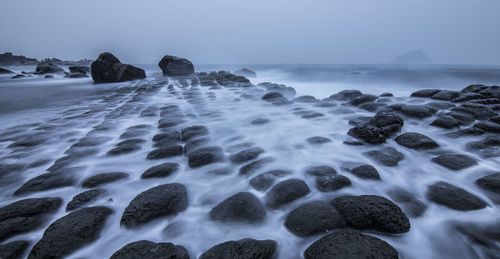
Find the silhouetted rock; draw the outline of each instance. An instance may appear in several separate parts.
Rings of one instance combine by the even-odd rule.
[[[309,188],[305,182],[301,180],[297,179],[290,179],[281,182],[274,186],[266,195],[266,205],[272,208],[277,208],[293,201],[306,195],[310,192]]]
[[[309,236],[330,231],[331,230],[339,228],[344,228],[346,225],[344,218],[333,206],[323,201],[314,201],[305,204],[295,209],[288,214],[285,221],[285,226],[293,233],[298,236]]]
[[[32,249],[28,257],[29,258],[60,258],[68,256],[78,249],[90,243],[98,238],[108,216],[112,214],[112,210],[108,208],[99,206],[100,207],[90,207],[81,209],[73,212],[53,222],[45,231],[43,236]]]
[[[174,76],[185,76],[194,73],[194,67],[192,63],[188,60],[186,59],[168,55],[165,55],[158,64],[161,69],[163,73],[163,75]]]
[[[82,187],[87,188],[92,188],[100,186],[105,184],[114,182],[119,180],[128,178],[130,176],[126,173],[120,172],[113,172],[109,173],[102,173],[94,175],[84,180],[82,184]]]
[[[102,189],[93,189],[81,193],[74,196],[70,202],[69,201],[66,207],[66,211],[70,211],[78,209],[87,204],[98,199],[101,196],[106,193],[106,190]]]
[[[209,214],[211,219],[217,221],[224,223],[228,222],[251,223],[258,223],[263,221],[265,217],[266,213],[264,208],[258,198],[252,194],[247,192],[240,192],[230,197],[223,201],[211,210]]]
[[[429,149],[434,148],[439,146],[435,141],[428,137],[422,134],[414,132],[408,132],[402,134],[395,138],[395,141],[399,144],[406,147],[414,149]]]
[[[155,219],[172,215],[174,215],[186,209],[188,204],[187,188],[184,185],[176,183],[166,184],[157,186],[143,192],[138,195],[132,200],[123,213],[121,220],[121,224],[126,226],[128,228],[136,227],[150,222]]]
[[[396,57],[392,62],[394,64],[429,64],[432,62],[429,58],[422,50],[418,49],[417,50],[413,50],[405,53]]]
[[[241,239],[237,241],[230,241],[219,244],[211,248],[205,252],[200,256],[200,259],[236,259],[234,258],[243,259],[270,259],[275,258],[276,254],[277,247],[277,243],[272,240]]]
[[[155,243],[150,241],[142,240],[127,244],[114,253],[109,259],[156,259],[160,258],[183,259],[189,259],[190,257],[188,252],[183,246],[175,245],[169,242]]]
[[[494,173],[476,180],[475,183],[481,188],[495,193],[500,194],[500,173]]]
[[[429,200],[452,209],[464,211],[483,209],[487,204],[483,200],[461,188],[455,186],[445,182],[440,181],[436,183],[429,186],[427,194]]]
[[[438,164],[451,170],[460,170],[476,165],[477,163],[476,161],[468,156],[461,154],[445,154],[432,158],[431,161]]]
[[[176,163],[162,163],[164,164],[157,165],[150,168],[145,171],[140,177],[144,179],[149,178],[159,178],[168,177],[179,169],[179,165]]]
[[[106,52],[100,54],[97,60],[92,63],[91,68],[91,73],[93,80],[97,83],[107,83],[128,81],[138,79],[142,79],[146,77],[144,70],[128,64],[122,64],[113,54]]]

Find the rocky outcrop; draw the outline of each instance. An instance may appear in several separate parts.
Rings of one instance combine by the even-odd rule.
[[[64,70],[56,65],[52,63],[48,62],[41,62],[43,63],[39,63],[36,68],[36,73],[39,74],[57,73],[61,73],[65,71]]]
[[[180,58],[175,56],[165,55],[158,64],[162,71],[164,75],[171,76],[185,76],[194,73],[194,67],[192,63],[188,60],[183,58]]]
[[[100,54],[97,60],[92,63],[91,68],[91,73],[93,80],[97,83],[104,83],[121,82],[133,80],[137,79],[141,79],[146,78],[145,71],[129,64],[124,64],[119,61],[113,54],[106,52]]]

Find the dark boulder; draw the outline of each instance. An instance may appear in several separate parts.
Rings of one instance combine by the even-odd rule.
[[[150,222],[158,218],[174,215],[186,209],[188,204],[188,199],[187,190],[184,185],[176,183],[166,184],[157,186],[143,192],[138,195],[132,200],[123,213],[121,220],[121,224],[128,228],[136,227]]]
[[[455,186],[445,182],[440,181],[429,186],[427,194],[429,200],[452,209],[463,211],[476,210],[480,209],[485,208],[487,204],[483,200],[461,188]]]
[[[13,71],[3,68],[0,67],[0,74],[10,74],[15,73]]]
[[[427,98],[432,97],[432,96],[440,91],[439,89],[424,89],[415,92],[411,94],[411,97],[422,97]]]
[[[259,223],[263,221],[265,217],[266,212],[259,199],[252,194],[247,192],[240,192],[230,197],[223,201],[212,209],[209,213],[211,219],[217,221],[224,223],[230,222],[243,223]]]
[[[169,242],[155,243],[150,241],[142,240],[127,244],[114,253],[109,259],[156,259],[160,258],[183,259],[189,259],[190,257],[188,252],[183,246],[175,245]]]
[[[106,207],[90,207],[81,209],[73,212],[55,221],[46,229],[42,238],[32,249],[28,257],[29,258],[62,258],[68,256],[78,249],[90,243],[98,238],[108,216],[112,214],[112,210]]]
[[[329,166],[316,166],[311,168],[306,171],[307,174],[313,176],[324,176],[335,175],[337,174],[336,170]]]
[[[475,182],[478,186],[485,190],[487,190],[495,193],[500,194],[500,173],[494,173],[487,176],[477,179]]]
[[[269,119],[259,118],[256,119],[251,121],[252,124],[255,125],[263,125],[269,123],[270,121]]]
[[[441,100],[450,101],[460,96],[460,92],[456,91],[444,90],[442,90],[431,96],[432,99]]]
[[[185,76],[194,73],[194,67],[192,63],[188,60],[183,58],[180,58],[175,56],[165,55],[158,64],[161,69],[163,73],[163,75],[172,76]]]
[[[23,240],[17,240],[19,241],[15,241],[8,243],[0,245],[0,258],[7,259],[22,259],[25,252],[28,248],[31,242]]]
[[[438,164],[451,170],[461,170],[478,164],[477,163],[476,161],[470,157],[462,154],[445,154],[432,158],[431,161]]]
[[[106,190],[102,189],[93,189],[81,193],[74,196],[70,202],[69,201],[66,207],[66,211],[70,211],[78,209],[84,206],[85,205],[90,203],[96,200],[101,196],[106,193]]]
[[[271,208],[278,208],[284,205],[294,201],[306,195],[310,192],[309,188],[305,182],[301,180],[297,179],[291,179],[280,182],[276,185],[267,193],[265,198],[266,200],[266,205]]]
[[[295,209],[288,214],[285,220],[285,226],[293,233],[298,236],[304,237],[327,232],[331,230],[346,227],[346,223],[342,215],[332,206],[326,202],[322,201],[314,201],[305,204]]]
[[[359,106],[359,105],[375,101],[375,100],[379,97],[374,95],[368,94],[364,94],[362,95],[357,97],[349,101],[348,104],[354,106]]]
[[[249,163],[243,166],[239,169],[239,174],[244,175],[248,175],[256,171],[261,169],[268,164],[274,161],[274,159],[270,157],[265,157]]]
[[[172,157],[182,155],[183,153],[183,147],[180,145],[168,145],[170,146],[165,146],[155,149],[149,153],[148,152],[147,159],[150,160],[154,160]]]
[[[241,68],[243,69],[239,69],[235,71],[234,70],[234,74],[243,76],[251,78],[249,77],[257,77],[257,76],[256,72],[253,71],[247,68]]]
[[[291,172],[290,171],[282,170],[272,170],[263,173],[251,179],[249,183],[253,187],[257,190],[262,191],[264,191],[271,187],[274,183],[275,179],[291,174]]]
[[[128,178],[130,176],[126,173],[120,172],[111,172],[109,173],[103,173],[97,174],[88,178],[83,181],[82,186],[82,187],[87,188],[94,188],[99,186],[117,181]]]
[[[276,257],[277,245],[276,241],[270,240],[241,239],[237,241],[230,241],[219,244],[211,248],[203,253],[200,257],[200,259],[271,259]]]
[[[177,143],[175,142],[181,141],[181,133],[177,131],[173,130],[167,130],[169,131],[162,132],[155,135],[152,140],[154,141],[152,142],[158,142],[167,140],[172,142],[173,143]]]
[[[141,176],[141,178],[145,179],[150,178],[162,178],[167,177],[174,173],[179,169],[179,165],[176,163],[162,163],[164,164],[157,165],[150,168],[145,171]]]
[[[380,176],[377,170],[373,166],[369,165],[361,165],[351,169],[351,173],[355,175],[360,178],[367,179],[380,180]]]
[[[107,83],[128,81],[138,79],[142,79],[146,77],[144,70],[128,64],[122,64],[113,54],[106,52],[100,54],[97,60],[94,61],[91,65],[91,73],[93,80],[97,83]]]
[[[404,155],[395,149],[391,147],[387,147],[376,150],[375,150],[370,151],[362,153],[371,158],[378,163],[385,166],[397,166],[399,162],[400,161],[404,159]]]
[[[212,146],[214,147],[207,147],[201,148],[192,152],[189,156],[188,159],[188,164],[190,168],[196,168],[204,166],[213,163],[220,162],[224,161],[224,153],[221,147]]]
[[[360,91],[356,90],[344,90],[340,92],[339,92],[328,97],[328,99],[337,100],[342,101],[351,100],[358,97],[363,95]]]
[[[362,234],[358,232],[347,230],[340,230],[327,235],[316,241],[307,248],[304,253],[305,259],[357,259],[361,258],[392,259],[398,259],[398,253],[393,247],[384,241],[372,236]]]
[[[451,108],[451,110],[460,114],[465,114],[475,119],[480,120],[485,120],[497,115],[497,112],[494,111],[490,108],[484,105],[479,104],[465,103],[459,107],[455,107]]]
[[[426,118],[432,116],[433,114],[436,110],[427,106],[423,105],[401,105],[399,111],[403,114],[409,117],[418,118]],[[395,106],[389,106],[390,108]]]
[[[450,116],[440,116],[430,124],[430,125],[446,129],[450,129],[455,128],[460,126],[461,124],[458,120]]]
[[[410,228],[410,221],[398,206],[391,201],[383,197],[374,195],[351,196],[347,195],[332,200],[332,203],[335,207],[344,217],[346,219],[347,225],[355,229],[364,230],[374,230],[382,232],[395,234],[408,232]]]
[[[89,66],[69,66],[68,68],[71,73],[81,73],[86,74],[86,73],[91,71]]]
[[[43,63],[39,63],[36,68],[36,73],[39,74],[58,73],[64,72],[64,70],[56,65],[50,62],[41,62]]]
[[[318,176],[316,179],[316,186],[319,191],[324,192],[330,192],[338,190],[348,186],[352,186],[350,179],[345,176],[341,175],[326,175],[324,176]]]
[[[256,147],[250,147],[252,148],[245,149],[236,153],[231,155],[230,157],[230,161],[235,164],[240,164],[257,158],[260,154],[265,152],[262,148]]]
[[[366,123],[356,126],[348,131],[348,134],[354,137],[372,144],[380,144],[385,143],[385,139],[388,138],[397,132],[400,131],[403,126],[404,122],[402,118],[391,112],[385,111],[380,111],[371,119]]]
[[[364,141],[371,144],[380,144],[385,143],[386,139],[386,137],[381,131],[379,128],[366,124],[361,124],[363,125],[356,126],[352,128],[348,131],[348,135],[352,136],[356,138]]]
[[[25,183],[18,189],[14,193],[14,195],[21,195],[41,191],[58,188],[62,187],[71,186],[75,183],[75,179],[73,175],[72,168],[68,168],[64,169],[60,169],[56,171],[39,175],[29,180]]]
[[[262,100],[271,101],[273,101],[277,99],[285,98],[281,93],[277,92],[270,92],[268,93],[263,96],[262,95]]]
[[[211,140],[208,138],[198,138],[194,139],[191,139],[185,142],[184,149],[184,153],[188,156],[194,151],[208,143]]]
[[[417,149],[431,149],[439,146],[435,141],[428,137],[422,134],[414,132],[408,132],[403,134],[402,134],[395,138],[395,141],[399,144],[408,148]]]

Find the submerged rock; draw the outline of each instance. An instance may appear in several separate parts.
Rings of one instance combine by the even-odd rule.
[[[355,229],[364,230],[374,230],[387,233],[404,233],[409,231],[410,227],[410,221],[397,205],[384,197],[373,195],[351,196],[347,195],[335,199],[331,202],[335,207],[344,217],[346,219],[347,225]]]
[[[298,199],[306,195],[310,192],[309,188],[305,182],[301,180],[297,179],[290,179],[281,182],[274,186],[266,195],[266,205],[272,208],[278,208],[282,206]]]
[[[141,176],[141,178],[145,179],[150,178],[162,178],[167,177],[176,172],[179,168],[179,164],[175,163],[162,163],[164,164],[157,165],[150,168],[145,171]]]
[[[261,191],[265,191],[266,190],[274,184],[275,179],[291,174],[291,172],[290,171],[282,170],[272,170],[261,174],[251,179],[249,183],[253,187],[257,190]]]
[[[395,259],[399,258],[396,250],[386,242],[375,237],[349,230],[339,230],[325,236],[316,241],[307,248],[304,253],[305,259],[353,259],[366,258],[389,259]]]
[[[480,187],[485,190],[487,190],[495,193],[500,194],[500,172],[498,173],[494,173],[476,180],[475,183]]]
[[[475,152],[482,156],[487,158],[490,157],[495,157],[500,156],[500,136],[491,136],[484,139],[477,141],[470,142],[466,144],[466,149],[469,151]]]
[[[127,244],[114,253],[109,259],[153,259],[161,258],[182,259],[189,259],[190,257],[188,252],[183,246],[175,245],[169,242],[157,243],[145,240],[141,240]]]
[[[431,161],[438,164],[451,170],[461,170],[472,166],[477,165],[477,162],[473,159],[468,156],[461,154],[445,154],[432,158]]]
[[[337,171],[331,167],[329,166],[314,166],[316,167],[309,168],[306,172],[306,174],[313,176],[325,176],[336,175],[337,173]]]
[[[355,175],[360,178],[367,179],[380,180],[380,176],[377,170],[373,166],[369,165],[361,165],[351,169],[351,173]]]
[[[234,70],[234,74],[243,76],[248,77],[257,77],[257,76],[256,72],[253,71],[247,68],[241,68],[243,69],[239,69],[235,71]]]
[[[182,129],[181,134],[181,140],[184,141],[184,142],[196,137],[204,136],[209,134],[209,133],[208,129],[204,126],[192,126],[190,127],[189,127]]]
[[[194,151],[189,155],[188,160],[188,164],[190,168],[196,168],[204,166],[212,163],[225,161],[224,160],[224,154],[222,148],[218,147],[205,147]]]
[[[371,158],[378,163],[385,166],[391,166],[389,167],[397,166],[399,162],[400,161],[404,159],[404,155],[395,149],[391,147],[387,147],[376,150],[375,150],[370,151],[362,153]]]
[[[93,189],[81,193],[74,196],[70,202],[69,201],[66,207],[66,211],[70,211],[78,209],[87,204],[92,202],[96,200],[101,196],[106,193],[106,190],[102,189]]]
[[[57,220],[46,229],[43,236],[32,249],[28,257],[29,258],[60,258],[68,256],[78,249],[90,243],[98,238],[108,216],[112,214],[112,210],[106,207],[90,207],[81,209],[71,213]]]
[[[143,192],[138,195],[132,200],[123,213],[121,220],[121,224],[128,228],[136,227],[150,222],[155,219],[172,215],[174,215],[186,209],[188,204],[187,188],[184,185],[176,183],[166,184],[157,186]]]
[[[276,255],[277,245],[276,241],[271,240],[242,239],[237,241],[230,241],[219,244],[211,248],[205,252],[200,256],[200,259],[266,259],[270,259],[275,258]]]
[[[242,223],[259,223],[263,221],[265,217],[266,212],[259,199],[252,194],[247,192],[240,192],[230,197],[223,201],[215,207],[209,212],[210,217],[212,220],[219,221],[223,223],[231,222]]]
[[[25,240],[17,240],[19,241],[15,241],[8,243],[0,245],[0,258],[11,259],[21,259],[30,244],[30,242]]]
[[[68,168],[66,169],[61,169],[53,172],[42,174],[33,178],[29,180],[25,183],[18,189],[14,193],[14,195],[20,195],[35,192],[58,188],[62,187],[71,186],[76,182],[73,175],[72,168]]]
[[[13,71],[0,67],[0,74],[10,74],[15,73]]]
[[[475,210],[485,208],[487,204],[483,200],[461,188],[455,186],[445,182],[440,181],[436,183],[429,186],[427,194],[429,200],[452,209],[464,211]]]
[[[175,56],[165,55],[160,61],[158,65],[161,69],[163,73],[163,75],[174,76],[185,76],[194,73],[194,67],[192,63],[188,60],[183,58],[180,58]]]
[[[315,136],[307,139],[306,140],[309,144],[316,145],[322,144],[330,142],[332,142],[332,140],[328,138],[319,136]]]
[[[91,66],[91,73],[93,80],[97,83],[107,83],[128,81],[137,79],[141,79],[146,78],[145,71],[141,69],[131,65],[122,63],[111,53],[106,52],[100,54],[97,60],[94,61]]]
[[[326,202],[322,201],[314,201],[305,204],[291,211],[286,218],[285,225],[295,235],[304,237],[327,232],[334,229],[343,228],[346,226],[343,216],[332,206]]]
[[[124,179],[128,178],[130,176],[126,173],[120,172],[113,172],[109,173],[103,173],[97,174],[88,178],[83,181],[82,186],[82,187],[87,188],[92,188]]]
[[[398,187],[388,192],[389,196],[396,202],[402,205],[405,210],[410,213],[410,215],[417,217],[421,216],[426,211],[427,207],[427,205],[423,203],[423,202],[419,200],[411,193]]]
[[[234,154],[230,156],[230,161],[235,164],[240,164],[254,159],[258,157],[260,154],[265,152],[262,148],[256,147],[250,147],[252,148],[245,149]]]
[[[439,146],[435,141],[428,137],[422,134],[414,132],[409,132],[402,134],[395,138],[395,141],[399,144],[406,147],[414,149],[429,149],[434,148]]]

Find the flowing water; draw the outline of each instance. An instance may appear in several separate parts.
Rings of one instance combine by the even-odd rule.
[[[214,245],[225,241],[246,238],[277,240],[279,258],[300,258],[305,249],[322,235],[305,238],[295,236],[283,226],[284,219],[291,210],[311,200],[329,200],[344,195],[373,194],[388,197],[388,193],[396,187],[406,190],[429,207],[421,217],[413,217],[403,208],[410,219],[411,228],[408,233],[391,235],[375,232],[367,232],[387,242],[397,249],[401,258],[485,258],[499,255],[498,243],[488,247],[477,244],[455,230],[457,226],[469,227],[499,225],[499,205],[473,183],[476,179],[500,168],[500,158],[484,158],[466,150],[464,145],[478,137],[450,138],[444,129],[427,126],[434,118],[418,119],[406,118],[402,132],[414,131],[427,135],[440,145],[439,149],[431,151],[417,151],[400,146],[392,139],[383,145],[395,148],[406,156],[395,168],[379,165],[362,153],[376,147],[345,145],[350,119],[361,116],[374,116],[371,112],[337,102],[335,106],[326,107],[296,102],[289,105],[278,106],[262,101],[263,88],[225,88],[214,90],[199,86],[184,86],[174,79],[168,80],[152,69],[146,80],[95,86],[90,79],[50,79],[32,78],[13,80],[4,77],[0,79],[0,164],[16,166],[8,173],[3,172],[0,181],[0,207],[28,197],[61,197],[65,204],[84,190],[79,183],[91,175],[106,172],[126,172],[129,178],[105,185],[106,195],[91,204],[109,206],[114,212],[107,221],[99,239],[73,253],[69,258],[107,258],[124,245],[137,240],[166,241],[186,247],[194,258]],[[454,68],[452,72],[438,68],[396,70],[380,67],[361,66],[342,70],[336,66],[320,71],[314,67],[300,72],[293,66],[274,67],[260,66],[254,68],[259,76],[251,80],[254,84],[266,81],[286,84],[295,88],[298,96],[307,94],[323,98],[344,89],[357,89],[367,93],[379,94],[385,92],[395,93],[389,103],[425,104],[431,99],[408,98],[410,93],[421,88],[460,89],[471,83],[500,83],[500,73],[488,68]],[[280,209],[267,209],[265,222],[256,225],[224,224],[211,221],[208,214],[213,207],[236,192],[249,191],[264,201],[265,192],[254,190],[248,181],[259,173],[274,169],[285,169],[293,172],[279,179],[298,178],[304,180],[311,190],[309,194]],[[178,130],[193,125],[205,125],[210,132],[208,146],[220,146],[226,151],[226,161],[194,169],[188,168],[186,155],[158,160],[146,160],[148,153],[152,151],[153,136],[162,130],[157,128],[160,109],[168,105],[178,105],[185,121],[174,127]],[[188,189],[189,207],[176,216],[158,219],[137,229],[127,229],[120,226],[121,215],[130,201],[140,193],[157,185],[174,182],[184,184]],[[70,162],[78,182],[73,186],[32,193],[21,197],[12,195],[24,182],[43,173],[59,159],[79,151]],[[439,180],[443,180],[465,189],[488,203],[485,209],[467,212],[455,211],[428,201],[426,197],[427,186]],[[329,165],[352,180],[352,186],[333,192],[321,192],[316,189],[314,178],[305,174],[305,170],[316,165]],[[230,164],[228,155],[249,146],[259,147],[266,151],[259,158],[270,157],[273,161],[250,175],[239,175],[240,165]],[[478,165],[455,173],[430,161],[431,157],[446,152],[465,153],[478,161]],[[105,155],[121,141],[120,136],[128,127],[144,124],[142,135],[135,137],[145,140],[137,151],[117,156]],[[146,169],[164,162],[178,163],[181,169],[167,178],[140,179]],[[382,181],[363,180],[349,173],[347,169],[359,164],[374,164],[380,174]],[[13,141],[30,135],[44,142],[30,147],[8,147]],[[15,236],[6,241],[31,240],[33,244],[41,238],[44,228]],[[333,141],[320,145],[310,145],[305,139],[314,136],[327,137]],[[62,206],[46,225],[67,214]],[[257,125],[250,122],[258,118],[269,119],[269,124]],[[92,145],[74,145],[89,139],[99,140]],[[313,112],[324,115],[308,119],[302,115]],[[224,168],[227,174],[213,174],[210,170]]]

